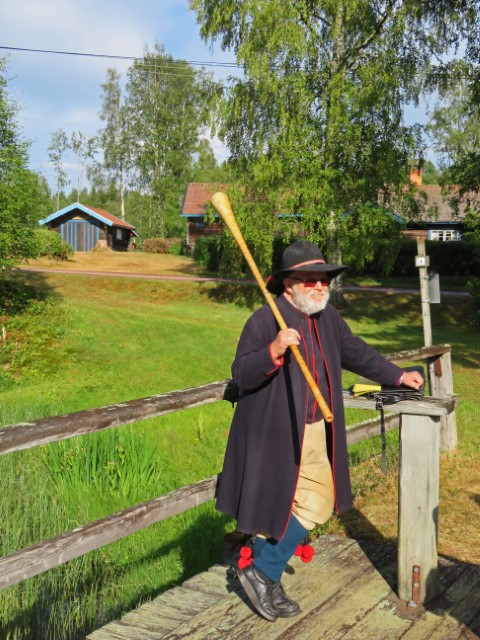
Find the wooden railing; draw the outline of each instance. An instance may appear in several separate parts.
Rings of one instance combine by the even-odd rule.
[[[388,407],[390,413],[385,420],[386,430],[400,426],[399,568],[399,596],[405,599],[422,602],[434,592],[437,552],[438,483],[439,449],[452,450],[457,442],[450,346],[442,345],[386,355],[390,361],[407,362],[426,361],[430,376],[430,396],[421,401],[402,402]],[[119,512],[0,558],[0,588],[8,587],[208,501],[214,497],[218,476],[213,476]],[[70,414],[0,428],[0,455],[131,423],[222,400],[228,380],[224,380],[197,387]],[[347,430],[347,443],[352,444],[378,434],[379,420],[373,419],[354,425]],[[343,392],[346,408],[375,409],[374,402]],[[414,567],[420,567],[420,576]]]

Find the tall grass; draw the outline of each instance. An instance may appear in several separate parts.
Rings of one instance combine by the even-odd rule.
[[[211,284],[148,281],[51,274],[44,276],[29,274],[28,281],[51,292],[50,301],[6,322],[7,342],[0,356],[1,369],[8,374],[0,405],[1,424],[10,424],[129,400],[227,378],[239,333],[251,310],[226,302],[227,292],[223,288],[217,303],[215,289]],[[1,492],[0,553],[6,554],[220,471],[232,410],[229,403],[221,402],[0,458]],[[225,526],[231,526],[209,503],[0,592],[0,637],[15,640],[22,638],[81,639],[89,631],[219,560]],[[456,391],[462,396],[459,409],[460,455],[478,454],[479,438],[476,376],[480,362],[479,332],[465,325],[466,309],[456,300],[434,310],[434,341],[452,343]],[[421,346],[423,340],[419,302],[413,297],[349,293],[343,313],[354,330],[383,352]],[[379,453],[379,442],[372,441],[366,449],[351,450],[354,461]],[[367,417],[349,415],[350,422]]]

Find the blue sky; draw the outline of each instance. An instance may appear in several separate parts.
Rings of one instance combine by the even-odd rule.
[[[0,0],[0,46],[11,47],[141,57],[146,47],[152,49],[156,41],[164,45],[166,52],[176,59],[206,62],[234,62],[234,57],[217,48],[213,51],[201,40],[195,14],[188,9],[189,0]],[[18,119],[26,139],[31,140],[30,166],[51,180],[52,172],[47,151],[52,132],[61,128],[69,134],[73,131],[80,131],[88,136],[94,136],[102,125],[98,115],[101,107],[101,84],[105,81],[107,67],[115,67],[123,76],[131,62],[115,60],[0,50],[0,57],[7,56],[8,91],[20,108]],[[218,158],[223,159],[227,153],[218,140],[211,142]],[[213,68],[214,74],[217,79],[225,78],[235,70],[231,69]],[[72,165],[69,174],[72,188],[76,185],[75,170]]]
[[[147,46],[151,49],[156,41],[164,45],[166,52],[176,59],[207,62],[234,62],[233,54],[222,52],[219,45],[212,50],[201,40],[195,14],[188,9],[189,0],[0,0],[0,46],[11,47],[141,57]],[[47,151],[52,133],[60,128],[68,133],[79,131],[88,136],[96,135],[102,124],[98,116],[101,105],[101,85],[105,79],[107,67],[115,67],[123,76],[130,63],[126,61],[48,54],[10,51],[0,49],[0,56],[7,56],[9,92],[20,108],[18,118],[26,139],[31,140],[30,167],[43,174],[52,182],[52,169],[49,162]],[[420,109],[409,111],[408,120],[424,123],[426,119],[426,108],[424,104]],[[219,160],[226,158],[226,151],[218,140],[211,143]],[[219,79],[225,78],[232,73],[232,69],[214,68],[214,76]],[[76,185],[76,171],[73,165],[69,167],[70,189]]]

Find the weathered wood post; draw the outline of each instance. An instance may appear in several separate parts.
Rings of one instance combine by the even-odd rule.
[[[400,598],[418,604],[430,599],[436,591],[438,525],[439,477],[440,415],[416,415],[402,413],[400,429],[399,503],[398,554],[398,594]]]
[[[451,358],[451,350],[450,347],[446,352],[441,355],[426,360],[430,375],[430,384],[431,396],[439,398],[453,396],[454,394],[452,369]],[[456,449],[458,444],[456,417],[455,410],[441,417],[440,440],[440,449],[443,451],[451,451]]]
[[[421,303],[424,337],[424,342],[425,346],[432,346],[432,336],[431,319],[429,298],[428,289],[428,274],[429,258],[426,254],[425,243],[425,239],[422,237],[417,237],[417,255],[415,259],[415,264],[419,270],[420,286]]]

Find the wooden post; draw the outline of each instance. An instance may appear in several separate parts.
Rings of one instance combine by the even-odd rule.
[[[398,594],[400,598],[417,604],[425,602],[436,593],[438,525],[440,416],[402,414],[400,432],[399,501],[398,555]]]
[[[426,256],[425,241],[424,237],[417,237],[417,248],[416,265],[419,269],[421,303],[423,323],[424,341],[426,347],[433,346],[432,337],[431,320],[428,287],[428,268],[429,258]]]
[[[451,353],[449,351],[439,356],[425,359],[429,369],[431,396],[440,398],[454,395],[453,380],[451,360]],[[441,417],[440,440],[440,449],[443,451],[451,451],[456,449],[458,444],[456,417],[455,410]]]

